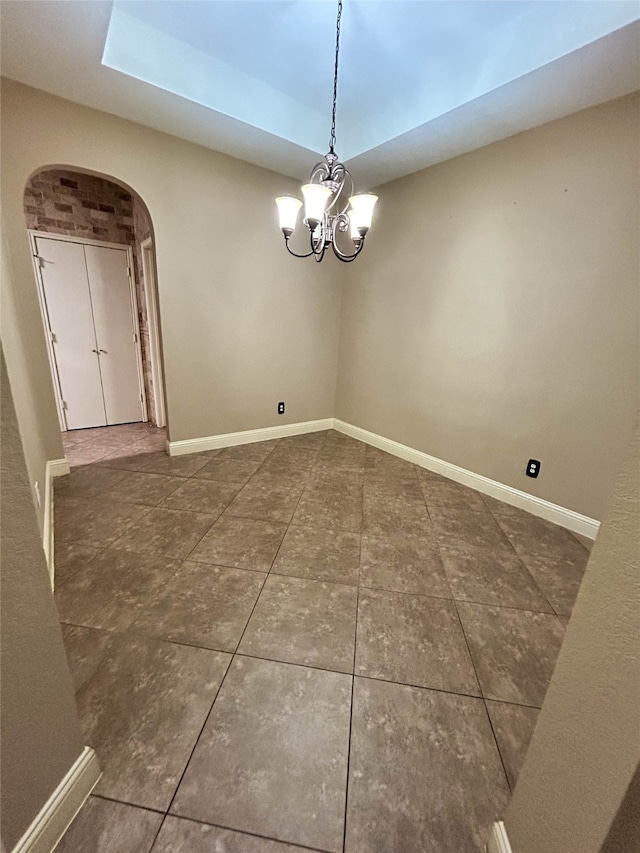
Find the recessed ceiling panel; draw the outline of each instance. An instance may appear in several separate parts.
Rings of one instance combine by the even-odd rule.
[[[638,19],[638,3],[627,0],[452,0],[344,0],[338,100],[338,154],[348,160],[434,120],[588,44]],[[104,65],[318,153],[327,151],[330,119],[336,1],[322,0],[114,0],[103,58]]]

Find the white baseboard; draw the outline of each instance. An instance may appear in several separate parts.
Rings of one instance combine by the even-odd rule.
[[[258,442],[331,429],[334,425],[334,418],[325,419],[264,428],[231,433],[173,442],[168,443],[168,452],[170,456],[175,456],[223,448],[241,444]]]
[[[522,509],[591,539],[595,539],[601,522],[467,470],[381,436],[339,420],[335,418],[333,428],[345,434],[481,492],[511,505]]]
[[[35,819],[14,848],[12,853],[51,853],[100,778],[101,773],[95,750],[86,746],[83,751],[45,804]]]
[[[65,458],[47,461],[45,466],[44,509],[43,543],[52,589],[54,585],[54,576],[55,572],[54,561],[54,536],[53,513],[54,504],[53,487],[53,478],[71,473],[69,464]]]
[[[512,849],[509,841],[504,823],[501,820],[493,823],[489,840],[487,846],[487,853],[512,853]]]
[[[333,418],[204,437],[168,443],[168,455],[175,456],[319,431],[333,429],[453,480],[478,491],[592,539],[596,538],[600,525],[599,521],[493,480],[361,428]]]

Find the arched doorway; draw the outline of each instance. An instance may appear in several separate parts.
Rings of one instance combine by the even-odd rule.
[[[144,203],[130,188],[111,177],[78,171],[68,166],[37,170],[25,185],[24,212],[30,236],[44,328],[65,451],[71,464],[87,464],[116,454],[165,448],[164,391],[159,316],[155,277],[155,256],[151,218]]]

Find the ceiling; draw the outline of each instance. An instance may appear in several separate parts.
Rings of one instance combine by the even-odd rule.
[[[2,73],[15,80],[184,138],[300,179],[328,148],[336,8],[333,0],[2,0]],[[355,172],[359,190],[371,187],[543,123],[640,88],[640,5],[633,0],[358,0],[345,0],[342,24],[336,150]]]

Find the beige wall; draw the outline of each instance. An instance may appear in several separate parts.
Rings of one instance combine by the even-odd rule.
[[[23,187],[31,174],[46,167],[74,167],[114,177],[137,192],[148,206],[155,234],[169,429],[172,441],[327,417],[333,415],[337,361],[340,290],[331,272],[332,261],[319,265],[297,261],[286,254],[278,227],[273,198],[296,187],[292,180],[164,134],[5,80],[2,100],[3,216],[14,272],[12,292],[21,338],[30,342],[26,357],[6,344],[8,366],[23,356],[34,375],[34,393],[50,398],[49,426],[55,420],[48,371],[22,208]],[[275,404],[282,399],[287,403],[286,416],[278,417]]]
[[[615,846],[615,840],[633,838],[635,833],[629,810],[638,800],[638,780],[633,782],[640,759],[640,434],[638,430],[620,469],[612,500],[593,549],[538,722],[505,819],[508,834],[515,853],[598,853],[606,840],[605,850],[618,853],[631,853],[637,849],[638,836],[634,846]]]
[[[1,654],[1,685],[0,720],[2,840],[8,851],[12,849],[80,754],[83,747],[72,687],[32,501],[10,387],[2,358],[0,382],[2,387],[1,436],[2,447],[0,484],[2,523],[1,553],[2,573],[2,595],[0,612]]]
[[[638,397],[639,270],[638,265],[638,96],[629,96],[543,126],[380,187],[379,211],[364,254],[350,269],[343,302],[336,417],[498,481],[595,518],[602,518],[615,473],[631,434],[632,416]],[[539,479],[524,476],[529,457],[542,460]]]

